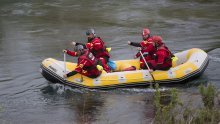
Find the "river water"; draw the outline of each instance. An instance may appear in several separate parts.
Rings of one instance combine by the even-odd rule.
[[[141,40],[141,31],[144,26],[150,28],[153,35],[158,35],[162,36],[165,43],[174,53],[192,48],[200,48],[208,52],[210,60],[209,65],[203,75],[197,79],[181,85],[175,85],[179,92],[182,99],[195,102],[195,106],[199,106],[201,101],[197,87],[201,84],[205,84],[212,83],[218,90],[220,87],[220,79],[219,75],[220,69],[220,4],[219,0],[192,0],[189,2],[186,0],[141,0],[133,1],[129,0],[111,1],[62,0],[1,0],[0,3],[0,124],[24,124],[28,123],[39,124],[64,124],[87,123],[98,123],[102,124],[107,123],[134,124],[151,123],[154,116],[153,102],[152,95],[154,91],[148,87],[144,88],[128,88],[109,90],[108,91],[79,89],[69,87],[58,84],[51,84],[41,76],[39,70],[42,60],[50,57],[61,60],[63,59],[62,50],[66,48],[71,49],[70,41],[86,42],[85,33],[86,29],[93,27],[108,45],[112,47],[111,55],[113,60],[126,59],[132,58],[137,51],[126,44],[128,40],[137,42]],[[163,90],[170,89],[170,86],[165,86],[160,88]],[[68,60],[75,62],[75,59],[68,57]]]

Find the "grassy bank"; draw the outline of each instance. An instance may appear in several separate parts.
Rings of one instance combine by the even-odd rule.
[[[155,113],[155,117],[153,121],[153,123],[158,124],[219,124],[220,122],[220,109],[218,105],[220,104],[217,101],[219,94],[215,88],[211,85],[210,84],[206,87],[202,85],[198,87],[199,92],[202,100],[202,106],[197,108],[192,107],[190,103],[194,101],[191,101],[188,103],[184,103],[179,99],[179,95],[177,89],[174,88],[168,91],[164,92],[160,92],[159,90],[159,86],[160,85],[156,84],[156,91],[154,97]]]

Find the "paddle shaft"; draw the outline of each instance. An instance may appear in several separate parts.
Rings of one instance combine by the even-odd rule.
[[[66,75],[66,53],[64,51],[64,72]]]
[[[143,60],[144,60],[145,65],[146,65],[151,76],[155,84],[155,79],[153,75],[151,74],[150,69],[143,55],[141,51],[139,51],[141,55]]]
[[[150,69],[143,55],[141,51],[139,51],[141,55],[143,60],[144,60],[144,62],[150,72]]]

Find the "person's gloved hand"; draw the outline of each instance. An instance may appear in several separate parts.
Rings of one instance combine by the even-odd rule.
[[[66,78],[67,78],[67,74],[64,74],[63,77]]]
[[[143,49],[140,47],[138,47],[137,50],[140,51]]]
[[[129,46],[131,43],[131,41],[126,42],[128,43]]]
[[[66,48],[65,50],[63,50],[64,53],[68,53],[67,52]]]
[[[135,55],[134,58],[135,59],[139,58]]]
[[[72,44],[74,46],[76,46],[76,42],[73,41]]]

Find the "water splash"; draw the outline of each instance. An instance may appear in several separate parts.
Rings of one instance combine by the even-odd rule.
[[[62,95],[68,93],[66,92],[79,93],[85,93],[89,91],[87,89],[79,88],[75,88],[65,85],[57,83],[53,84],[55,83],[52,83],[47,86],[41,89],[41,91],[45,94],[49,93],[50,94],[55,94]]]

